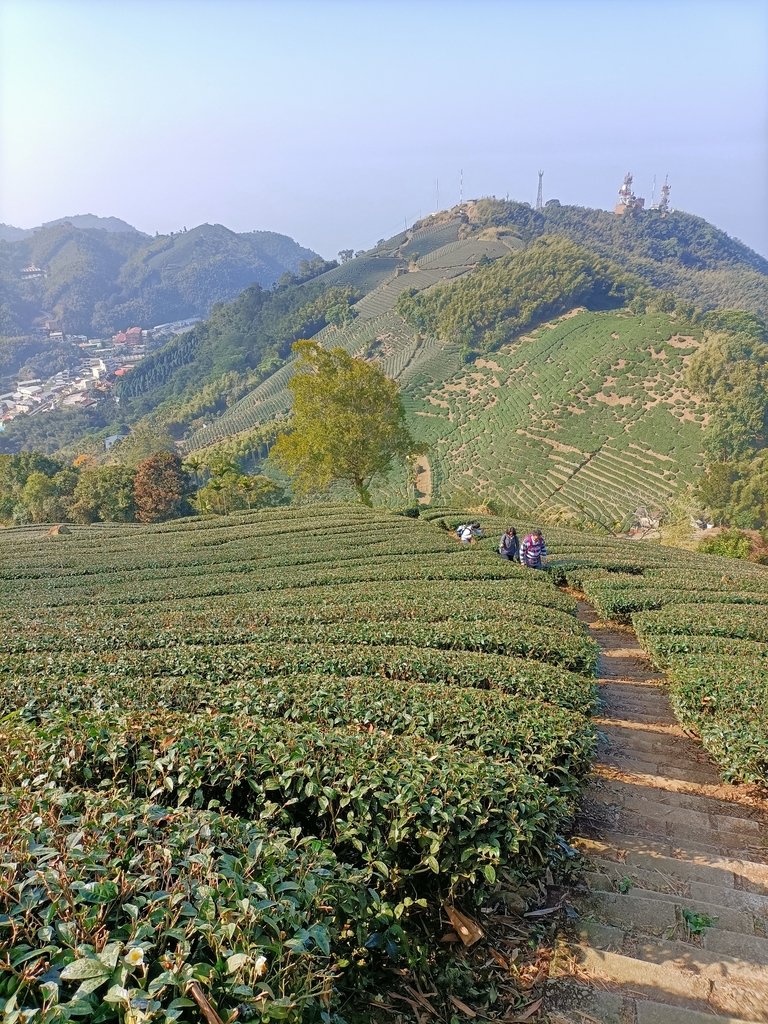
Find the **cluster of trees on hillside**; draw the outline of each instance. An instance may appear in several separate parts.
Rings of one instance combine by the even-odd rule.
[[[90,523],[102,521],[121,522],[156,522],[184,514],[189,510],[189,488],[178,457],[168,452],[158,452],[134,466],[118,465],[100,466],[87,456],[81,457],[71,464],[36,453],[25,453],[14,456],[0,456],[0,521],[8,525],[57,522]]]
[[[35,523],[158,522],[194,513],[225,513],[238,509],[272,506],[286,501],[284,488],[264,475],[243,472],[238,457],[217,453],[192,458],[184,463],[174,451],[156,451],[145,457],[120,463],[99,464],[91,456],[79,456],[72,463],[33,452],[0,457],[0,523],[11,525]]]
[[[74,445],[81,450],[90,448],[103,450],[103,437],[122,432],[123,424],[117,421],[117,411],[113,403],[102,402],[88,409],[63,408],[32,416],[26,415],[18,416],[5,425],[5,429],[0,434],[0,454],[17,454],[24,451],[36,451],[46,454],[53,454]]]
[[[0,335],[0,379],[5,378],[10,380],[36,378],[46,378],[62,371],[75,371],[82,361],[83,354],[76,344],[65,341],[52,341],[47,336],[33,335],[10,337]]]
[[[620,261],[623,268],[660,290],[673,292],[680,298],[703,308],[725,307],[741,308],[768,315],[768,260],[699,217],[678,210],[664,216],[653,210],[638,211],[634,216],[619,216],[605,211],[567,205],[551,205],[538,212],[527,204],[493,199],[482,199],[473,207],[471,225],[475,228],[504,228],[514,230],[526,243],[547,234],[556,234],[589,248],[601,256]]]
[[[637,211],[633,216],[618,216],[607,211],[569,205],[551,205],[538,212],[525,203],[487,198],[477,202],[473,208],[471,224],[476,227],[512,227],[526,242],[547,234],[563,235],[602,253],[614,255],[618,252],[657,262],[675,262],[685,267],[699,269],[714,269],[725,266],[747,266],[763,274],[768,274],[768,260],[702,218],[677,210],[664,216],[652,209]]]
[[[624,305],[640,286],[611,263],[563,238],[548,237],[537,240],[525,250],[479,268],[459,281],[421,292],[410,290],[402,294],[398,302],[398,312],[418,329],[462,344],[467,360],[482,352],[492,351],[521,333],[576,306],[583,305],[591,309],[603,309]]]
[[[768,325],[761,318],[738,311],[732,313],[719,311],[704,318],[712,332],[707,342],[693,357],[687,371],[687,385],[704,398],[711,418],[706,434],[707,467],[698,487],[698,496],[714,521],[742,528],[768,528]]]

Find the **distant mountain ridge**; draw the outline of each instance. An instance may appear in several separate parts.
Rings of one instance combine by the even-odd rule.
[[[6,430],[0,451],[65,448],[76,455],[82,442],[99,446],[98,432],[133,425],[157,434],[168,431],[186,454],[218,445],[241,446],[268,435],[290,412],[291,342],[302,337],[372,360],[399,383],[413,435],[427,443],[431,499],[476,505],[489,498],[528,512],[582,516],[604,524],[619,524],[639,507],[661,507],[700,474],[706,462],[710,411],[706,399],[688,386],[688,369],[710,338],[760,334],[768,309],[768,261],[706,221],[682,212],[641,211],[634,217],[570,206],[553,206],[539,212],[527,204],[486,198],[437,213],[333,268],[282,281],[276,289],[248,288],[232,302],[217,304],[208,319],[153,353],[118,385],[119,421],[98,420],[111,411],[103,406],[82,426],[61,413],[59,425],[37,417]],[[230,254],[257,238],[209,225],[175,236],[148,240],[104,231],[80,231],[80,245],[122,247],[117,289],[144,296],[172,275],[178,292],[186,277],[173,262],[196,264],[215,276],[221,246]],[[377,497],[402,504],[410,493],[404,473],[385,482]],[[48,245],[70,244],[73,227],[47,228]],[[263,238],[262,259],[271,244],[282,245],[279,236]]]
[[[284,235],[269,231],[235,232],[219,224],[209,224],[152,238],[117,218],[103,218],[88,214],[64,218],[30,231],[5,226],[0,234],[0,335],[24,335],[46,320],[54,321],[67,332],[101,336],[134,323],[144,327],[193,315],[207,316],[214,303],[231,300],[251,284],[270,287],[285,273],[297,273],[302,263],[316,259],[317,254]]]
[[[35,227],[28,229],[19,228],[12,225],[0,224],[0,241],[16,241],[30,236],[39,230],[65,224],[84,230],[90,230],[94,229],[120,233],[127,232],[140,234],[150,237],[122,219],[115,217],[103,217],[92,214],[81,214],[56,219]]]

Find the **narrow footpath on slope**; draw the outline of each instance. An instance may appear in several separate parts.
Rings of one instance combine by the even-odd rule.
[[[573,842],[585,859],[585,884],[572,895],[578,919],[557,949],[547,990],[547,1020],[554,1024],[750,1024],[768,1021],[768,807],[744,787],[725,785],[699,742],[687,736],[674,717],[659,674],[654,672],[631,627],[601,624],[590,604],[579,600],[579,616],[602,648],[597,679],[602,704],[596,724],[600,736],[596,764],[586,790]]]
[[[421,455],[415,460],[414,467],[414,477],[417,500],[419,504],[429,505],[431,503],[433,487],[431,466],[427,455]]]

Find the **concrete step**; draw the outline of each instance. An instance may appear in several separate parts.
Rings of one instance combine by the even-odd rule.
[[[581,837],[572,840],[573,845],[585,854],[653,870],[659,870],[671,876],[744,889],[768,896],[768,864],[762,861],[735,857],[724,856],[715,848],[689,844],[684,845],[623,833],[607,832],[600,839]]]
[[[601,933],[592,931],[586,941],[574,948],[579,976],[583,979],[585,972],[599,983],[618,987],[638,1000],[645,1000],[761,1021],[768,1022],[768,977],[761,967],[753,967],[750,973],[745,965],[709,954],[683,943],[660,942],[654,938],[646,947],[638,943],[630,955],[599,947]]]
[[[671,740],[676,740],[680,738],[691,738],[679,723],[646,725],[641,723],[618,721],[614,719],[604,719],[597,715],[593,715],[592,720],[597,729],[607,726],[619,728],[631,728],[661,737],[666,737]]]
[[[678,755],[662,748],[653,750],[629,744],[620,744],[603,741],[598,737],[596,758],[599,763],[613,764],[618,758],[623,762],[638,764],[638,770],[646,770],[651,766],[655,774],[668,774],[675,778],[684,778],[710,785],[720,785],[720,780],[715,768],[706,756],[696,759]]]
[[[599,709],[603,709],[608,713],[600,716],[609,720],[607,724],[611,725],[610,720],[616,715],[620,716],[619,721],[627,723],[617,728],[627,728],[632,726],[632,722],[626,715],[653,716],[659,725],[673,724],[675,720],[670,710],[668,701],[662,694],[651,691],[636,694],[624,693],[616,693],[613,687],[607,687],[597,681]]]
[[[639,708],[625,708],[616,704],[607,703],[603,701],[601,706],[603,710],[601,716],[605,722],[625,722],[629,724],[640,723],[652,727],[664,727],[669,726],[674,723],[669,717],[669,713],[659,712],[655,713]]]
[[[728,890],[701,882],[691,881],[688,886],[688,890],[692,899],[721,906],[726,906],[749,913],[768,923],[768,896],[736,889]],[[768,931],[768,925],[764,926]]]
[[[625,893],[615,891],[612,887],[604,888],[599,883],[610,880],[604,876],[586,874],[585,879],[590,886],[591,892],[584,905],[591,907],[599,920],[626,928],[631,925],[653,932],[659,931],[665,933],[678,927],[684,909],[711,918],[713,928],[750,935],[757,935],[753,913],[706,901],[700,901],[690,897],[633,887]],[[660,905],[664,910],[653,911],[653,905]]]
[[[615,890],[618,884],[625,880],[629,881],[632,887],[690,901],[697,901],[712,906],[725,907],[751,914],[755,917],[768,922],[768,896],[734,887],[735,881],[733,874],[718,873],[719,881],[715,883],[698,880],[694,877],[681,877],[687,873],[685,869],[676,876],[661,868],[647,869],[615,861],[590,857],[588,870],[585,877],[595,889]],[[761,929],[756,929],[757,933],[762,933]],[[698,869],[694,866],[694,874]]]
[[[641,1000],[635,1003],[635,1016],[636,1024],[759,1024],[756,1020],[747,1020],[742,1017],[716,1015],[710,1012],[687,1009],[682,1007],[674,1007],[661,1003]]]
[[[608,783],[590,784],[585,791],[585,802],[594,802],[609,806],[619,807],[645,817],[672,822],[676,825],[703,830],[709,830],[728,835],[743,834],[745,841],[759,843],[761,836],[768,836],[768,829],[756,820],[724,814],[707,808],[707,798],[701,798],[696,807],[682,805],[686,802],[692,802],[694,798],[676,795],[665,801],[658,799],[656,790],[636,792],[637,787],[628,786],[619,790]]]
[[[741,881],[737,887],[735,873],[705,864],[695,864],[666,857],[656,857],[640,863],[628,863],[622,860],[593,856],[589,860],[592,867],[615,883],[629,878],[642,889],[654,889],[658,892],[679,893],[690,893],[693,898],[706,899],[710,898],[720,906],[732,905],[728,901],[733,900],[736,906],[752,906],[750,900],[755,899],[768,902],[768,887],[764,893],[761,886],[747,889]]]
[[[760,942],[765,946],[768,940],[721,931],[718,936],[726,938],[722,944],[730,948],[726,950],[706,948],[687,941],[653,935],[637,935],[627,936],[623,947],[624,952],[645,963],[666,965],[673,964],[680,970],[693,971],[697,977],[732,984],[762,987],[768,1011],[768,972],[766,968],[765,949],[759,947]],[[611,940],[612,949],[615,940]],[[703,941],[707,939],[706,932]]]
[[[648,791],[657,791],[669,793],[676,793],[706,799],[719,797],[723,792],[723,783],[719,780],[714,783],[691,783],[665,776],[636,770],[624,769],[616,769],[596,762],[593,766],[592,778],[613,782],[618,782]]]
[[[587,823],[585,827],[592,833],[597,829],[643,836],[677,844],[682,841],[689,847],[693,844],[706,849],[728,855],[748,859],[765,859],[767,853],[762,836],[741,832],[731,833],[709,827],[696,827],[692,821],[678,821],[675,815],[662,808],[656,809],[658,815],[651,816],[607,802],[588,801],[582,810],[578,820]]]
[[[677,764],[665,761],[663,755],[653,759],[648,756],[636,756],[631,753],[615,749],[598,753],[600,763],[623,770],[648,775],[665,777],[676,780],[704,785],[715,785],[719,781],[714,769],[707,766],[697,767],[686,761]]]
[[[694,762],[707,762],[708,758],[700,744],[686,738],[676,737],[672,743],[669,736],[660,736],[646,730],[634,728],[630,725],[617,725],[609,722],[599,727],[598,732],[610,745],[623,749],[634,751],[644,751],[656,754],[672,755],[679,760],[690,760]]]
[[[546,997],[546,1013],[551,1024],[622,1024],[631,1019],[638,1024],[761,1024],[755,1019],[714,1014],[710,1009],[702,1010],[692,1009],[659,1001],[633,998],[623,986],[621,990],[608,990],[592,988],[573,979],[563,978],[549,982]],[[661,1000],[663,993],[658,993],[657,998]]]
[[[678,823],[673,817],[663,822],[666,828],[666,836],[676,845],[682,843],[688,848],[694,845],[722,853],[728,856],[752,860],[758,863],[768,861],[768,851],[762,837],[742,832],[733,833],[708,827],[698,828],[690,824]],[[620,814],[618,820],[618,832],[646,829],[651,834],[658,828],[659,836],[663,834],[659,826],[658,819],[633,815],[630,810]]]
[[[719,800],[713,797],[641,786],[618,779],[609,781],[599,780],[591,782],[587,788],[587,797],[596,789],[598,793],[608,788],[614,798],[629,806],[637,800],[708,814],[725,820],[731,829],[759,833],[768,832],[768,821],[764,822],[757,816],[754,808],[747,804],[742,804],[735,801]]]

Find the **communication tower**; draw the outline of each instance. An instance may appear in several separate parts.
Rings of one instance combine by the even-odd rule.
[[[543,210],[543,172],[541,169],[538,173],[538,187],[536,205],[535,209],[539,211]]]
[[[619,200],[615,208],[615,213],[618,215],[632,214],[644,208],[645,202],[644,198],[637,197],[632,190],[633,176],[631,172],[627,172],[624,178],[623,183],[618,192]]]
[[[661,197],[659,202],[657,208],[662,215],[665,216],[670,212],[670,203],[669,198],[671,190],[671,187],[668,182],[668,175],[666,175],[664,184],[661,189]]]

